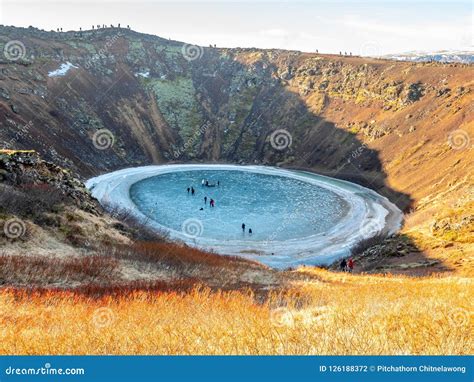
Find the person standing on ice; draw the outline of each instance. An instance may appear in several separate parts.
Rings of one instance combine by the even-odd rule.
[[[195,190],[192,186],[191,188],[191,194],[194,195],[195,194]]]
[[[189,195],[190,189],[190,187],[187,188],[187,192]]]
[[[202,179],[201,184],[201,186],[204,186],[206,182],[205,179]]]
[[[242,227],[241,225],[242,229],[242,230],[245,234],[245,227],[246,227],[245,223],[242,223]]]
[[[212,199],[210,199],[210,206],[213,207],[215,206],[215,201]]]
[[[205,204],[207,205],[207,196],[205,196],[204,199]]]
[[[251,234],[252,236],[253,232],[251,228],[250,227],[248,232],[250,236]]]

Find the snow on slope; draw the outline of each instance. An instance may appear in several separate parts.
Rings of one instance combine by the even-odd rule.
[[[56,69],[58,70],[51,71],[48,73],[48,77],[52,77],[65,76],[70,69],[73,68],[78,68],[78,67],[69,62],[67,62],[62,64],[61,64],[60,68]]]

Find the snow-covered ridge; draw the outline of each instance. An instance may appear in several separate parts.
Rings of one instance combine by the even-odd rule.
[[[380,58],[384,58],[402,61],[423,62],[427,62],[431,61],[447,63],[462,63],[467,64],[474,63],[474,51],[447,51],[427,52],[423,52],[415,51],[399,54],[385,55]]]
[[[78,67],[69,62],[68,62],[61,64],[60,68],[57,69],[48,73],[48,77],[52,77],[65,76],[67,73],[71,68],[75,68],[77,69]]]
[[[360,241],[379,234],[392,234],[400,229],[403,215],[399,209],[387,199],[371,190],[352,183],[307,172],[286,170],[278,168],[261,166],[213,165],[164,165],[131,168],[120,170],[87,180],[86,185],[100,202],[119,206],[129,210],[152,227],[169,232],[171,239],[182,241],[189,245],[208,250],[213,250],[222,255],[236,255],[258,261],[272,267],[281,269],[303,265],[321,265],[328,264],[342,257],[349,255],[350,249]],[[137,207],[130,198],[130,186],[139,181],[154,176],[171,172],[199,170],[209,170],[209,169],[246,171],[287,177],[310,183],[337,193],[347,201],[350,207],[347,215],[328,231],[302,238],[280,241],[276,240],[268,241],[220,240],[200,237],[191,238],[184,233],[167,228],[147,218]]]

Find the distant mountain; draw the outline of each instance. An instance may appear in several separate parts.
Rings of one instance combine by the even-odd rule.
[[[446,63],[460,63],[469,64],[474,63],[474,51],[439,51],[437,52],[409,52],[400,54],[386,55],[381,58],[384,58],[403,61],[422,62],[428,62],[432,61]]]

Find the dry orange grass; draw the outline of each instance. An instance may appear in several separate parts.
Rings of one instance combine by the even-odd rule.
[[[117,278],[117,260],[109,257],[99,256],[98,255],[79,258],[54,258],[27,256],[13,256],[5,255],[0,252],[0,279],[4,283],[10,285],[34,286],[41,285],[55,285],[59,286],[68,284],[72,285],[86,282],[90,283],[107,281],[110,282]]]
[[[0,291],[0,305],[2,309],[0,317],[0,354],[472,354],[473,348],[472,301],[474,301],[472,280],[459,278],[431,278],[413,279],[401,277],[366,276],[338,274],[310,268],[299,271],[312,275],[314,281],[297,284],[289,294],[272,296],[264,304],[258,304],[250,292],[212,292],[206,289],[196,289],[189,292],[136,292],[96,298],[71,292],[30,293],[8,290]]]

